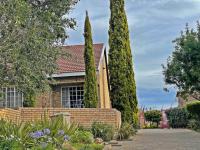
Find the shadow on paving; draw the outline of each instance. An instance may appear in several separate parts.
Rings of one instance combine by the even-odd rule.
[[[138,131],[137,135],[133,137],[133,141],[125,141],[121,142],[122,146],[120,147],[113,147],[113,150],[200,150],[200,133],[195,132],[190,130],[184,129],[143,129]]]

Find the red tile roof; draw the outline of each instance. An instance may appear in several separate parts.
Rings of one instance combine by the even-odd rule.
[[[57,74],[64,73],[80,72],[84,72],[85,71],[84,54],[84,45],[73,45],[69,46],[63,46],[63,49],[65,53],[70,55],[59,58],[57,62],[58,66],[59,70],[58,68]],[[101,43],[99,44],[93,44],[95,59],[96,69],[97,69],[100,62],[100,58],[103,51],[103,44]]]

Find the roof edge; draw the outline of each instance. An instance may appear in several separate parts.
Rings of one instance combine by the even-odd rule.
[[[61,73],[53,74],[50,76],[54,78],[61,77],[67,77],[80,76],[85,76],[85,72],[69,72],[65,73]]]

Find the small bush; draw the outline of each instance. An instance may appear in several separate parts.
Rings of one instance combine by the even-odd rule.
[[[200,131],[200,121],[193,119],[191,119],[188,124],[188,128],[198,131]]]
[[[113,139],[114,133],[114,127],[111,125],[106,124],[97,122],[94,122],[92,125],[92,126],[91,130],[95,138],[101,138],[105,141],[109,141]]]
[[[144,125],[144,127],[142,128],[147,129],[154,129],[158,128],[157,124],[153,123],[155,124],[148,124]]]
[[[20,149],[20,147],[17,140],[13,138],[12,140],[11,137],[8,141],[8,138],[6,141],[4,137],[0,137],[0,149],[3,150],[7,150]]]
[[[157,123],[157,127],[158,125],[161,120],[161,112],[157,110],[149,110],[151,111],[146,111],[144,114],[146,121],[148,121],[152,123]]]
[[[95,144],[90,144],[86,145],[78,143],[74,144],[72,144],[74,148],[75,146],[76,150],[103,150],[104,146],[105,145]]]
[[[70,138],[70,142],[75,143],[90,144],[92,144],[94,140],[93,136],[90,132],[86,131],[76,131]]]
[[[174,109],[167,110],[166,113],[169,123],[170,127],[175,128],[186,128],[189,121],[190,116],[188,112],[185,108],[172,108]]]
[[[125,139],[129,139],[131,135],[132,137],[136,132],[136,131],[133,127],[133,126],[128,123],[123,123],[121,127],[118,132],[117,137],[117,139],[121,140]]]
[[[24,94],[24,98],[23,105],[25,107],[34,107],[36,102],[36,94],[29,92],[31,93]]]
[[[195,101],[188,103],[186,106],[187,109],[190,114],[196,117],[197,117],[198,120],[200,120],[200,101]]]

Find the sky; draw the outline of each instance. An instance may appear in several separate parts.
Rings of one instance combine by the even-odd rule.
[[[176,94],[175,88],[169,86],[169,92],[162,91],[166,86],[163,79],[161,64],[166,64],[166,60],[171,54],[174,49],[174,43],[171,42],[180,35],[181,30],[184,30],[186,23],[189,23],[189,27],[195,27],[197,21],[200,17],[200,0],[126,0],[126,3],[125,7],[129,24],[130,38],[133,58],[138,100],[139,104],[139,107],[144,107],[157,109],[173,107],[177,105]],[[83,44],[84,42],[83,32],[85,15],[85,11],[88,10],[92,27],[93,39],[93,43],[104,43],[108,48],[108,34],[110,13],[109,4],[109,0],[80,0],[80,1],[71,12],[70,16],[75,18],[77,22],[77,27],[73,30],[67,30],[69,38],[65,43],[69,45],[78,44]]]

